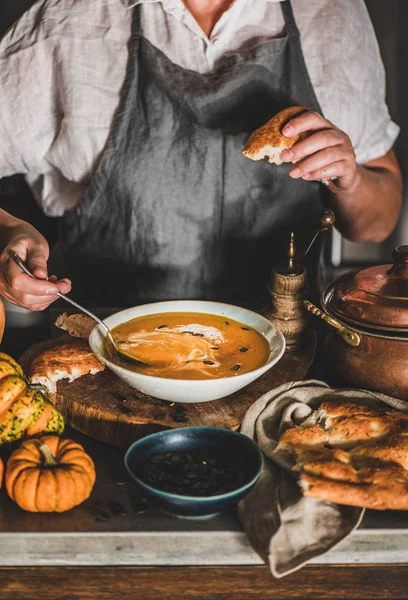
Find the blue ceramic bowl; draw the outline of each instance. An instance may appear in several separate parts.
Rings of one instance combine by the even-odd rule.
[[[218,513],[242,499],[253,487],[261,474],[263,463],[262,454],[257,445],[249,438],[239,433],[216,427],[187,427],[177,429],[167,430],[145,437],[131,445],[125,456],[125,465],[130,475],[144,491],[147,497],[154,500],[157,505],[166,511],[179,516],[194,518],[208,517]],[[185,452],[202,455],[215,460],[229,464],[243,474],[245,483],[236,489],[220,495],[203,497],[185,496],[163,491],[148,485],[135,474],[139,465],[147,460],[154,454],[168,452]]]

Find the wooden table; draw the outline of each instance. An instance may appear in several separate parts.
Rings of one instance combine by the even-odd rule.
[[[408,531],[405,527],[406,513],[368,513],[360,529],[344,543],[302,570],[281,580],[274,580],[268,569],[250,547],[233,511],[208,521],[195,522],[175,519],[149,507],[146,512],[141,512],[140,493],[128,479],[123,466],[123,452],[69,430],[68,436],[78,439],[95,459],[98,473],[97,484],[91,498],[73,511],[60,515],[35,515],[24,513],[2,493],[0,500],[0,599],[27,600],[69,600],[93,598],[115,600],[194,599],[223,600],[280,599],[347,600],[408,599]]]

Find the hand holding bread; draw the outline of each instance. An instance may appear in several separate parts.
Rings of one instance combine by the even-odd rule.
[[[294,179],[302,178],[307,181],[324,181],[334,193],[338,189],[343,191],[350,189],[356,184],[358,173],[354,149],[349,137],[332,123],[317,113],[300,106],[295,106],[283,110],[276,115],[267,123],[254,132],[250,137],[243,151],[244,156],[256,161],[268,157],[269,162],[279,165],[283,163],[291,163],[295,165],[288,174]]]

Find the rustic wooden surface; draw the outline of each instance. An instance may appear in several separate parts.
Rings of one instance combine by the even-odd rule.
[[[281,360],[264,375],[245,388],[226,398],[210,402],[195,404],[184,404],[188,421],[184,423],[173,419],[177,409],[168,402],[150,397],[132,388],[107,369],[103,372],[96,375],[88,375],[70,382],[62,381],[58,383],[56,397],[51,399],[65,417],[68,424],[75,429],[94,438],[119,447],[127,447],[137,439],[154,432],[169,428],[198,425],[217,426],[235,430],[239,428],[242,419],[250,405],[264,393],[285,383],[304,379],[313,359],[315,348],[315,336],[309,336],[308,342],[301,351],[294,353],[286,353]],[[44,341],[31,347],[19,359],[27,374],[33,359],[45,350],[73,340],[68,336],[61,337]]]
[[[21,568],[0,568],[0,600],[32,600],[37,597],[43,600],[134,600],[198,600],[253,600],[406,600],[408,585],[408,565],[395,566],[385,565],[381,566],[343,566],[329,567],[311,566],[280,580],[273,579],[267,567],[165,567],[159,568],[113,567],[93,567],[83,568],[61,567]]]

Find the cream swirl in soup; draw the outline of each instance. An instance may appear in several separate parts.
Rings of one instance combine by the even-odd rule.
[[[199,313],[162,313],[139,317],[115,327],[112,332],[116,342],[124,353],[146,363],[147,367],[116,358],[113,360],[129,369],[148,375],[167,378],[188,379],[208,379],[235,376],[258,368],[265,364],[269,356],[269,344],[265,337],[251,327],[226,317]]]

